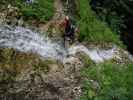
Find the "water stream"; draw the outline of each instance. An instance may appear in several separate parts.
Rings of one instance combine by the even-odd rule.
[[[46,58],[61,59],[66,56],[66,52],[65,51],[62,47],[55,43],[52,43],[49,38],[48,38],[43,35],[42,37],[40,33],[31,31],[32,30],[21,27],[15,27],[5,26],[1,26],[0,29],[0,47],[3,48],[7,47],[9,48],[13,48],[22,52],[30,52],[39,54],[41,56]]]
[[[66,56],[69,55],[74,55],[78,52],[83,52],[91,58],[94,62],[99,63],[97,62],[102,62],[107,59],[111,59],[115,54],[115,47],[111,49],[107,50],[93,49],[89,49],[82,45],[74,45],[67,49],[65,49],[60,45],[56,43],[53,43],[49,38],[42,34],[38,32],[32,31],[32,30],[21,27],[13,27],[5,25],[6,26],[0,26],[0,48],[13,48],[19,51],[24,52],[30,52],[35,53],[39,55],[44,58],[50,58],[58,60],[62,60],[61,61],[68,57]]]

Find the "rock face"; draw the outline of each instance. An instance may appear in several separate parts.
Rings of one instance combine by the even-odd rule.
[[[70,48],[69,47],[68,53],[69,51],[69,57],[67,57],[61,62],[55,60],[47,59],[48,60],[44,59],[43,60],[37,55],[30,53],[28,54],[17,51],[13,49],[6,48],[2,49],[0,49],[0,100],[80,100],[82,78],[80,74],[80,68],[81,70],[84,66],[85,60],[78,54],[83,53],[84,56],[86,56],[92,60],[91,62],[99,63],[112,59],[118,62],[118,63],[122,63],[127,62],[129,58],[132,60],[132,56],[131,56],[126,52],[122,50],[117,49],[103,50],[96,49],[92,50],[87,48],[83,46],[75,46]],[[8,5],[7,9],[2,12],[0,12],[0,23],[7,23],[9,24],[22,26],[24,25],[23,18],[21,18],[17,19],[17,17],[21,15],[16,7],[12,7],[11,5]],[[46,28],[42,26],[43,29],[48,29],[47,25],[49,26],[52,24],[56,25],[54,26],[50,26],[53,27],[51,31],[54,38],[55,37],[56,37],[58,30],[56,30],[57,25],[55,20],[55,22],[51,22],[45,26],[47,27]],[[58,13],[54,15],[57,16],[58,14],[58,18],[55,17],[53,19],[58,21],[58,19],[60,16]],[[92,82],[94,83],[94,87],[98,87],[97,82]],[[60,0],[56,0],[55,6],[57,6],[59,1]],[[30,36],[33,37],[32,33]],[[57,7],[60,8],[62,7]],[[59,10],[61,9],[56,9]]]
[[[1,10],[0,15],[0,24],[5,24],[14,25],[23,26],[25,24],[21,13],[19,9],[20,8],[15,7],[10,4],[9,3],[6,7],[5,5],[1,7],[4,7],[0,9]]]
[[[33,32],[29,30],[30,31],[23,31],[26,29],[18,27],[15,32],[9,27],[6,28],[2,28],[1,31],[0,38],[1,36],[0,46],[4,49],[0,49],[0,99],[3,100],[12,100],[21,98],[21,100],[78,100],[80,99],[82,78],[80,74],[80,70],[84,67],[88,67],[88,60],[86,60],[80,55],[86,56],[90,61],[91,62],[97,63],[101,63],[107,60],[114,60],[119,63],[123,63],[128,62],[129,58],[133,59],[132,58],[128,53],[123,50],[117,48],[113,48],[108,50],[102,50],[97,48],[89,49],[86,47],[82,45],[78,45],[72,46],[66,50],[65,55],[67,52],[67,55],[63,56],[59,56],[62,58],[57,61],[56,59],[51,59],[48,57],[46,61],[46,59],[44,55],[49,55],[50,52],[50,57],[57,57],[58,55],[62,55],[64,52],[57,52],[58,50],[61,51],[65,49],[55,49],[59,46],[55,44],[53,48],[53,43],[44,41],[45,40],[39,41],[43,38],[41,38],[36,34],[32,34]],[[45,59],[42,59],[38,56],[32,53],[36,53],[41,49],[40,54],[39,52],[40,56],[45,58]],[[37,52],[29,53],[33,50],[37,51]],[[17,40],[21,40],[18,44],[16,40],[17,37]],[[26,45],[20,43],[20,42],[25,43],[26,41]],[[20,52],[13,49],[15,49],[22,51]],[[33,48],[29,51],[29,47]],[[4,41],[6,42],[2,42],[2,38]],[[87,66],[85,66],[85,63],[87,63]],[[2,33],[2,30],[6,30],[4,31]],[[6,47],[11,47],[9,48],[4,48]],[[21,53],[23,52],[28,52],[26,53]],[[98,85],[94,82],[95,84],[93,85]],[[57,53],[56,55],[54,54]]]
[[[42,60],[37,56],[33,54],[27,54],[16,51],[17,50],[10,49],[4,48],[6,49],[1,49],[0,55],[2,59],[1,58],[0,65],[0,99],[3,100],[30,100],[79,100],[81,93],[81,84],[80,69],[83,65],[81,61],[78,58],[74,57],[70,57],[67,59],[62,63],[57,61],[49,60]]]
[[[125,50],[121,49],[114,45],[111,49],[106,49],[108,50],[104,49],[101,49],[96,47],[94,48],[89,48],[89,49],[82,45],[77,45],[75,46],[71,46],[73,47],[69,48],[68,53],[69,51],[69,55],[75,55],[77,53],[83,53],[89,57],[94,63],[100,63],[110,60],[117,60],[119,64],[120,63],[124,63],[124,62],[126,63],[128,61],[133,61],[133,59],[132,55]],[[128,60],[125,60],[126,59]]]
[[[81,84],[83,79],[82,78],[80,74],[80,70],[84,67],[85,60],[81,55],[88,57],[86,54],[79,52],[75,55],[72,55],[73,53],[66,58],[61,62],[49,59],[45,60],[41,60],[38,55],[32,54],[27,54],[20,52],[17,51],[13,49],[4,48],[6,49],[0,49],[0,99],[3,100],[31,100],[80,100],[81,90],[82,85]],[[116,55],[116,59],[115,60],[119,63],[125,63],[127,58],[129,61],[129,54],[121,49],[117,49]],[[94,89],[96,87],[97,89],[98,85],[97,82],[92,81],[94,85]]]

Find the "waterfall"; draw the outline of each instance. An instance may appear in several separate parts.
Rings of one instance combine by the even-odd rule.
[[[30,52],[35,53],[39,55],[44,58],[51,58],[53,59],[62,61],[66,59],[64,58],[67,58],[67,55],[74,55],[79,52],[83,52],[92,60],[97,63],[102,62],[106,60],[112,59],[114,56],[118,56],[115,54],[117,53],[117,49],[118,48],[114,47],[108,50],[104,50],[93,48],[95,49],[89,49],[86,47],[82,45],[74,45],[67,49],[63,47],[57,43],[53,42],[46,36],[38,32],[34,31],[31,30],[26,28],[20,27],[19,26],[13,27],[5,25],[1,26],[0,27],[0,48],[13,48],[19,51],[24,52]]]
[[[55,43],[52,43],[49,38],[37,32],[34,32],[29,29],[28,29],[21,27],[2,26],[0,26],[0,48],[13,48],[22,52],[29,52],[36,53],[45,58],[48,58],[59,59],[59,60],[66,56],[66,51],[59,45]]]

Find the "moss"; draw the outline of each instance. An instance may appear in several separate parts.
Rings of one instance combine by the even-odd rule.
[[[89,57],[84,53],[77,53],[77,55],[79,58],[83,63],[85,68],[86,68],[91,65],[95,63],[89,58],[91,57]]]
[[[49,70],[49,64],[55,63],[51,60],[44,60],[46,61],[41,61],[36,65],[32,66],[34,67],[34,71],[36,71],[36,73],[41,73],[41,72],[45,73],[49,72],[50,68]]]
[[[5,48],[6,49],[2,49],[0,50],[1,52],[1,58],[2,60],[0,62],[0,69],[4,71],[15,72],[16,74],[20,74],[20,73],[29,69],[31,69],[31,70],[35,68],[38,70],[42,70],[44,73],[47,72],[48,72],[48,64],[53,62],[51,61],[52,62],[48,61],[45,61],[40,58],[40,57],[35,54],[28,54],[20,52],[17,51],[13,49]]]

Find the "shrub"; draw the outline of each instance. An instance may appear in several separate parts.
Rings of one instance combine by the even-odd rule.
[[[133,85],[132,87],[133,82],[132,78],[133,74],[133,64],[121,65],[110,63],[103,63],[105,64],[95,65],[97,66],[92,66],[88,68],[83,71],[82,70],[82,75],[88,78],[89,79],[84,82],[83,91],[84,92],[81,98],[81,100],[132,100],[133,96],[132,91],[133,93]]]
[[[91,9],[89,4],[88,0],[78,0],[79,2],[79,13],[80,17],[79,21],[80,31],[79,38],[82,42],[84,40],[90,42],[102,44],[103,42],[105,45],[105,42],[110,43],[110,42],[113,43],[120,45],[122,44],[120,40],[118,35],[115,33],[111,31],[112,30],[108,28],[108,24],[107,26],[104,22],[102,22],[95,17],[95,15]]]
[[[34,18],[40,21],[47,21],[48,20],[53,16],[54,10],[53,4],[54,0],[37,0],[34,2],[30,4],[27,4],[25,1],[21,0],[15,0],[15,5],[19,7],[21,12],[22,12],[22,14],[26,19],[33,18]]]

